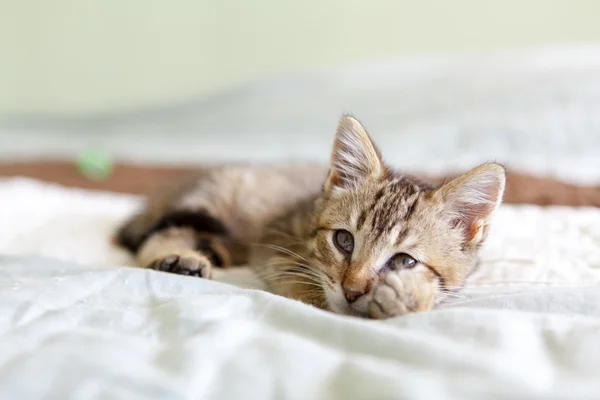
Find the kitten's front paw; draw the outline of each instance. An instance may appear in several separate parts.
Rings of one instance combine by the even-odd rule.
[[[150,264],[149,268],[162,271],[167,272],[210,279],[211,275],[212,265],[208,258],[201,254],[195,251],[186,252],[175,254],[171,254],[156,260]]]
[[[386,274],[383,280],[374,290],[373,296],[369,305],[369,317],[375,319],[383,319],[403,315],[410,312],[430,310],[433,306],[435,298],[437,283],[433,283],[423,275],[410,270],[400,270],[398,271],[391,271]]]

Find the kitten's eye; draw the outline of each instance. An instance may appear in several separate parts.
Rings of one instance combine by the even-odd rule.
[[[352,253],[354,246],[354,242],[353,237],[351,233],[345,230],[339,230],[335,232],[335,243],[338,248],[344,252],[348,254]]]
[[[388,267],[392,269],[405,269],[412,268],[416,266],[417,262],[414,258],[409,255],[405,253],[399,253],[394,256],[390,259],[388,263]]]

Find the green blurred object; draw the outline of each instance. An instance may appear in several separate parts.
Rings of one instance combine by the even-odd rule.
[[[110,156],[103,150],[96,148],[91,148],[83,151],[77,158],[77,167],[81,174],[91,180],[103,180],[108,178],[111,174],[113,170],[113,164]]]

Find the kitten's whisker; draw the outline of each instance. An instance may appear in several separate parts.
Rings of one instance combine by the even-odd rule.
[[[446,295],[457,296],[465,296],[461,293],[460,293],[449,291],[445,291],[443,290],[440,292]]]
[[[311,266],[299,263],[287,262],[284,262],[280,263],[270,263],[269,265],[276,267],[282,267],[286,269],[287,270],[299,270],[304,272],[309,273],[315,276],[321,276],[320,271],[315,269],[312,269]]]
[[[311,289],[306,289],[303,293],[305,292],[322,293],[323,287],[320,285],[313,283],[304,281],[294,280],[279,280],[279,281],[270,283],[269,285],[268,283],[266,287],[271,289],[276,286],[296,284],[301,285],[314,287]]]
[[[274,259],[275,262],[270,262],[268,265],[276,267],[290,267],[285,270],[299,270],[315,275],[313,276],[322,277],[319,273],[324,273],[320,269],[314,268],[312,265],[298,262],[296,261],[290,260],[283,258],[279,257]]]
[[[443,297],[448,298],[464,299],[465,299],[469,298],[467,296],[450,293],[441,293]]]
[[[271,244],[264,244],[256,243],[253,245],[266,247],[276,251],[279,251],[302,260],[308,263],[309,261],[303,257],[292,251],[286,248],[277,245]]]
[[[271,233],[275,235],[278,235],[292,239],[294,239],[294,241],[285,242],[286,247],[287,246],[296,245],[305,245],[306,241],[306,240],[296,235],[291,234],[275,228],[267,228],[266,231]]]
[[[270,263],[270,264],[275,266],[289,264],[294,263],[299,266],[303,266],[309,269],[314,272],[322,274],[326,277],[333,283],[334,281],[333,277],[328,274],[324,269],[317,265],[301,263],[286,259],[283,257],[279,257],[276,259],[282,261],[282,263],[280,264],[276,264]]]
[[[297,284],[313,286],[322,289],[322,286],[317,284],[308,282],[300,281],[283,281],[278,283],[283,285],[288,284]]]
[[[312,282],[321,283],[319,277],[295,271],[277,271],[267,274],[258,274],[259,277],[264,280],[269,280],[281,278],[290,276],[301,277],[311,281]]]
[[[280,265],[281,264],[299,265],[308,268],[314,268],[311,264],[299,262],[300,261],[291,260],[287,258],[283,257],[273,257],[273,261],[278,261]],[[273,262],[269,262],[269,264],[273,264]]]
[[[260,277],[268,279],[275,277],[282,276],[301,276],[314,281],[318,281],[316,276],[311,275],[296,271],[276,271],[271,273],[259,275]]]
[[[300,269],[289,269],[288,271],[292,273],[295,273],[304,275],[313,279],[320,280],[323,278],[320,275]]]

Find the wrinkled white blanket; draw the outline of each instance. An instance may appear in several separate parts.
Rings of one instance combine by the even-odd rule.
[[[19,179],[0,182],[0,255],[0,284],[0,399],[314,399],[329,398],[391,399],[600,398],[600,209],[537,208],[529,206],[501,207],[483,256],[483,267],[473,278],[464,297],[441,309],[380,322],[339,316],[257,290],[243,289],[232,285],[123,266],[131,263],[127,254],[110,246],[109,235],[122,218],[138,205],[139,199],[129,196],[73,190]],[[251,287],[251,279],[242,273],[220,279]]]

